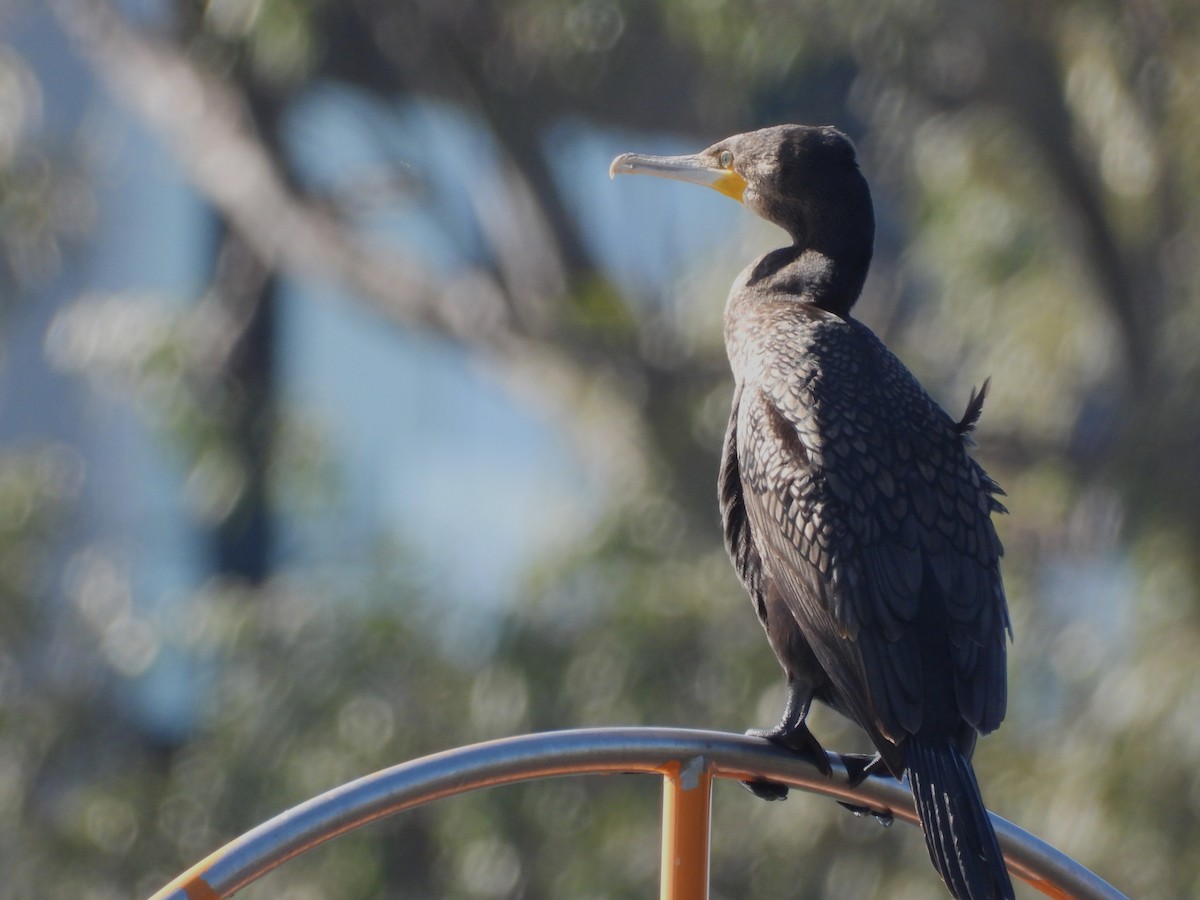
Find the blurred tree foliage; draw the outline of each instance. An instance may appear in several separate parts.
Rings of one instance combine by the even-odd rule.
[[[210,297],[135,342],[118,329],[82,374],[102,368],[128,391],[174,402],[140,404],[174,450],[208,475],[217,499],[196,512],[213,534],[212,580],[163,621],[133,613],[128,575],[98,547],[75,556],[65,578],[48,568],[82,475],[70,452],[54,447],[6,448],[0,469],[0,896],[105,898],[147,893],[221,843],[283,808],[381,765],[471,741],[532,730],[603,724],[666,724],[735,729],[772,722],[782,698],[773,662],[720,550],[713,489],[727,378],[712,316],[736,265],[698,286],[693,320],[660,298],[622,296],[595,258],[555,174],[553,128],[578,119],[625,131],[691,134],[698,148],[727,133],[779,121],[835,121],[855,134],[880,207],[879,258],[860,311],[952,410],[990,373],[994,389],[980,433],[980,457],[1008,491],[1006,576],[1015,623],[1010,720],[981,746],[978,766],[990,804],[1136,896],[1168,898],[1200,894],[1200,578],[1195,555],[1200,532],[1200,295],[1200,14],[1188,0],[1040,3],[994,0],[861,3],[586,0],[179,0],[153,30],[140,30],[101,0],[53,0],[48,7],[100,79],[170,145],[221,225]],[[266,525],[303,485],[310,513],[321,514],[321,448],[272,403],[270,303],[274,276],[338,281],[389,322],[455,340],[529,387],[605,477],[609,507],[585,543],[529,573],[521,602],[497,618],[495,644],[467,659],[441,638],[437,592],[409,578],[409,551],[381,545],[372,569],[327,579],[262,568]],[[646,897],[656,880],[658,783],[633,777],[544,783],[452,800],[337,841],[275,872],[247,896]],[[454,106],[488,134],[497,158],[500,222],[476,221],[485,249],[471,269],[445,276],[366,242],[337,197],[307,193],[280,138],[280,117],[318,85],[335,81],[374,99],[432,98]],[[809,797],[769,806],[722,784],[714,818],[714,897],[927,897],[933,877],[915,831],[880,828]],[[38,140],[39,85],[17,51],[0,47],[0,269],[6,310],[54,274],[90,222],[91,194],[68,150]],[[123,693],[150,642],[189,660],[203,714],[188,735],[149,735],[124,712]],[[816,713],[826,745],[855,750],[861,741],[832,716]],[[386,183],[421,176],[398,157]],[[774,238],[752,231],[746,258]]]

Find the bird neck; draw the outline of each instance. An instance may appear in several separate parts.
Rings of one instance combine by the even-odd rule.
[[[752,267],[746,284],[774,294],[789,295],[799,302],[809,303],[843,318],[849,318],[851,309],[861,293],[869,261],[853,261],[836,257],[814,248],[794,244],[767,254]]]

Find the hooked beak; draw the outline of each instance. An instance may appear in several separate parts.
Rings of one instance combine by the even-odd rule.
[[[641,174],[682,181],[710,187],[742,203],[746,184],[745,179],[731,168],[722,168],[713,161],[699,155],[667,156],[652,156],[632,153],[618,155],[611,163],[609,173],[611,179],[620,174]]]

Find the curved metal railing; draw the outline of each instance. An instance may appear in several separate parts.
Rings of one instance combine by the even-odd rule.
[[[165,886],[150,900],[211,900],[228,897],[286,861],[345,832],[413,807],[477,789],[555,776],[618,773],[650,773],[664,778],[662,900],[702,900],[707,897],[711,784],[714,777],[742,780],[764,778],[917,823],[908,788],[888,777],[872,776],[852,788],[839,756],[830,753],[831,777],[825,777],[813,764],[762,739],[709,731],[661,728],[604,728],[540,733],[477,744],[424,757],[357,779],[286,811],[226,845]],[[1010,871],[1048,896],[1084,900],[1116,900],[1125,896],[1081,865],[1029,833],[993,814],[992,819]]]

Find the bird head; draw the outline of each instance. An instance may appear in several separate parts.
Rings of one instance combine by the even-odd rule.
[[[620,174],[645,174],[708,186],[736,200],[765,219],[785,228],[798,246],[822,251],[832,258],[861,265],[864,271],[870,260],[874,234],[874,217],[869,188],[859,169],[854,146],[842,132],[830,126],[779,125],[729,137],[696,154],[679,156],[651,156],[628,152],[615,158],[610,167],[610,178]]]

